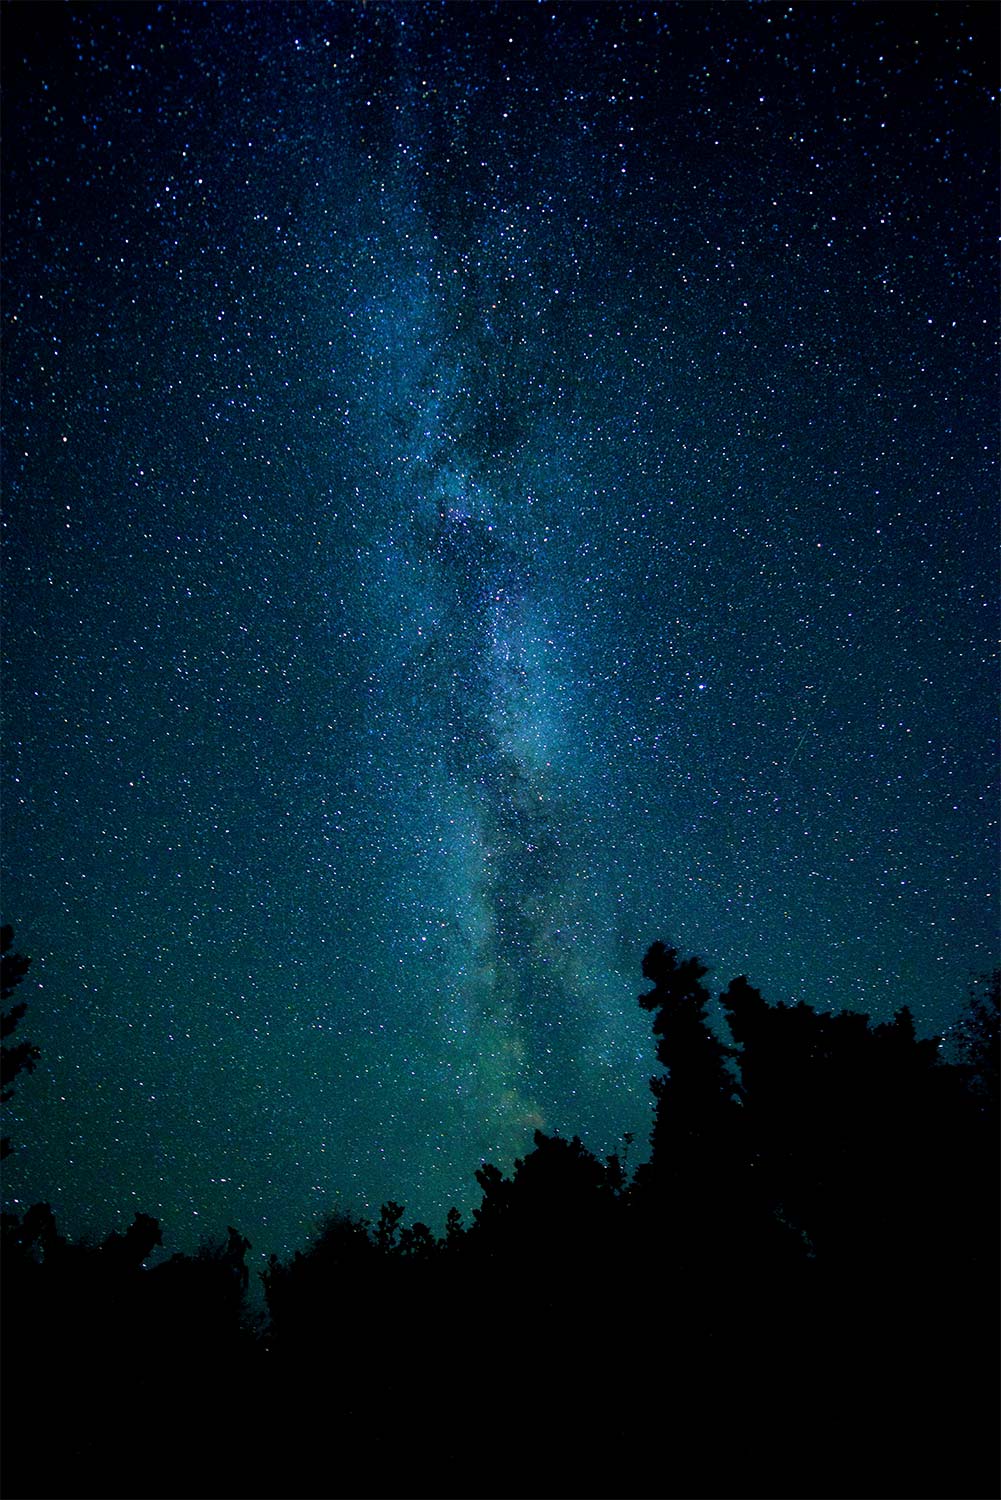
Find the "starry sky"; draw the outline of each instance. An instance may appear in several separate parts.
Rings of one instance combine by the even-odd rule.
[[[33,961],[20,1033],[43,1050],[11,1110],[6,1202],[51,1201],[67,1232],[102,1232],[147,1210],[176,1250],[237,1224],[261,1253],[294,1249],[332,1206],[372,1214],[390,1196],[439,1228],[448,1204],[477,1202],[473,1171],[485,1158],[507,1167],[539,1128],[580,1136],[599,1153],[649,1129],[654,1046],[637,998],[644,950],[658,937],[709,960],[719,986],[743,972],[770,998],[889,1015],[907,1003],[925,1032],[950,1026],[975,975],[997,962],[996,557],[996,10],[988,5],[269,4],[4,6],[4,554],[3,917]]]

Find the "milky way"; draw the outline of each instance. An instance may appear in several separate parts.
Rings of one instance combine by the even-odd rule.
[[[973,975],[996,963],[996,275],[995,12],[982,6],[7,6],[5,11],[5,543],[4,917],[33,961],[24,1026],[43,1061],[17,1088],[7,1201],[51,1200],[68,1232],[105,1232],[140,1208],[162,1217],[168,1249],[238,1224],[260,1253],[302,1245],[318,1215],[336,1205],[371,1214],[390,1196],[438,1226],[450,1202],[470,1208],[481,1161],[508,1166],[537,1128],[579,1134],[599,1153],[648,1132],[653,1045],[637,1000],[643,951],[658,937],[709,960],[720,985],[743,972],[771,999],[890,1014],[907,1003],[925,1032],[952,1024]]]

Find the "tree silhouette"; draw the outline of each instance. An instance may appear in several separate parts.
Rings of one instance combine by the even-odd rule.
[[[710,1277],[712,1263],[727,1254],[728,1224],[732,1222],[748,1191],[739,1080],[730,1065],[737,1054],[714,1033],[708,1018],[709,990],[701,983],[708,970],[696,956],[680,960],[678,951],[657,942],[644,955],[643,974],[655,987],[639,997],[639,1004],[654,1012],[653,1030],[658,1039],[657,1058],[667,1072],[650,1080],[656,1102],[649,1160],[636,1170],[634,1197],[648,1222],[647,1230],[672,1257],[698,1267],[700,1276]]]
[[[598,1160],[575,1135],[570,1141],[535,1130],[533,1151],[515,1161],[513,1178],[508,1180],[489,1163],[475,1173],[483,1191],[483,1200],[473,1214],[476,1232],[480,1240],[502,1241],[508,1248],[536,1252],[544,1247],[563,1254],[570,1243],[578,1244],[596,1229],[596,1221],[603,1208],[607,1209],[621,1183],[616,1169]]]
[[[382,1253],[389,1254],[396,1248],[402,1219],[405,1211],[404,1207],[392,1201],[382,1204],[379,1220],[375,1229],[375,1244]]]
[[[375,1222],[338,1212],[321,1222],[312,1243],[262,1272],[268,1326],[247,1312],[248,1242],[234,1226],[192,1254],[153,1260],[161,1225],[143,1212],[96,1244],[66,1242],[47,1203],[4,1217],[8,1436],[7,1491],[13,1495],[261,1495],[522,1493],[529,1465],[533,1490],[554,1494],[833,1496],[859,1492],[914,1497],[996,1494],[996,1381],[980,1372],[984,1327],[996,1310],[996,994],[977,990],[946,1061],[936,1039],[919,1037],[905,1005],[889,1023],[768,1002],[741,976],[719,998],[732,1044],[712,1028],[705,965],[658,942],[643,960],[658,1061],[650,1159],[630,1180],[618,1153],[601,1160],[581,1140],[542,1133],[508,1173],[487,1162],[476,1173],[482,1196],[467,1230],[452,1208],[440,1239],[390,1199]]]
[[[453,1206],[447,1211],[446,1220],[445,1245],[447,1249],[452,1249],[461,1241],[463,1233],[461,1212]]]
[[[22,1001],[3,1010],[0,1018],[0,1105],[9,1102],[13,1095],[12,1082],[22,1071],[33,1072],[40,1054],[38,1047],[25,1041],[9,1045],[7,1038],[11,1036],[26,1012],[26,1003]],[[8,1001],[27,973],[31,960],[11,951],[13,943],[13,927],[5,924],[0,930],[0,1001]],[[8,1136],[0,1140],[0,1158],[6,1157],[12,1150]]]
[[[736,1054],[719,1040],[708,1023],[709,990],[700,982],[709,970],[695,956],[679,961],[678,952],[658,942],[649,949],[643,961],[643,975],[654,983],[654,989],[640,997],[640,1005],[654,1012],[653,1031],[658,1038],[657,1059],[668,1072],[650,1083],[658,1102],[651,1141],[652,1159],[661,1170],[674,1158],[686,1157],[692,1164],[708,1150],[713,1153],[732,1119],[737,1083],[726,1062]]]
[[[928,1210],[937,1193],[945,1192],[946,1120],[955,1114],[955,1078],[941,1063],[937,1038],[917,1039],[909,1011],[904,1006],[890,1023],[873,1026],[865,1015],[847,1011],[834,1015],[817,1012],[806,1004],[769,1006],[743,976],[733,982],[720,998],[732,1034],[739,1045],[743,1123],[757,1179],[772,1210],[804,1237],[812,1251],[847,1274],[850,1267],[864,1279],[883,1266],[900,1266],[931,1231]]]
[[[967,1006],[953,1032],[951,1050],[969,1088],[983,1103],[984,1109],[996,1119],[1001,1090],[1001,968],[988,975],[982,975],[970,993]]]

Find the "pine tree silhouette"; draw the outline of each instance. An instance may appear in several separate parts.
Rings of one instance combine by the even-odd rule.
[[[22,1071],[33,1072],[40,1055],[39,1047],[24,1041],[12,1045],[7,1042],[26,1012],[27,1006],[23,1001],[3,1010],[0,1020],[0,1103],[7,1104],[13,1096],[13,1081]],[[8,1001],[27,973],[31,960],[11,951],[13,943],[13,927],[5,924],[0,930],[0,1001]],[[8,1136],[0,1140],[0,1158],[6,1157],[12,1150]]]

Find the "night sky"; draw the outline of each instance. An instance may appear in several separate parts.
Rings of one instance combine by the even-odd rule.
[[[538,1128],[579,1135],[598,1153],[649,1130],[654,1055],[639,963],[658,937],[710,961],[718,987],[743,972],[772,1000],[864,1009],[882,1020],[907,1003],[923,1032],[949,1027],[974,976],[996,962],[996,42],[994,6],[938,5],[267,5],[4,6],[4,917],[32,962],[22,1036],[43,1050],[10,1111],[6,1203],[51,1202],[66,1233],[107,1232],[141,1209],[159,1217],[172,1250],[238,1225],[260,1253],[303,1245],[319,1214],[336,1206],[372,1215],[391,1196],[439,1229],[447,1206],[477,1201],[473,1171],[485,1158],[507,1168]]]

